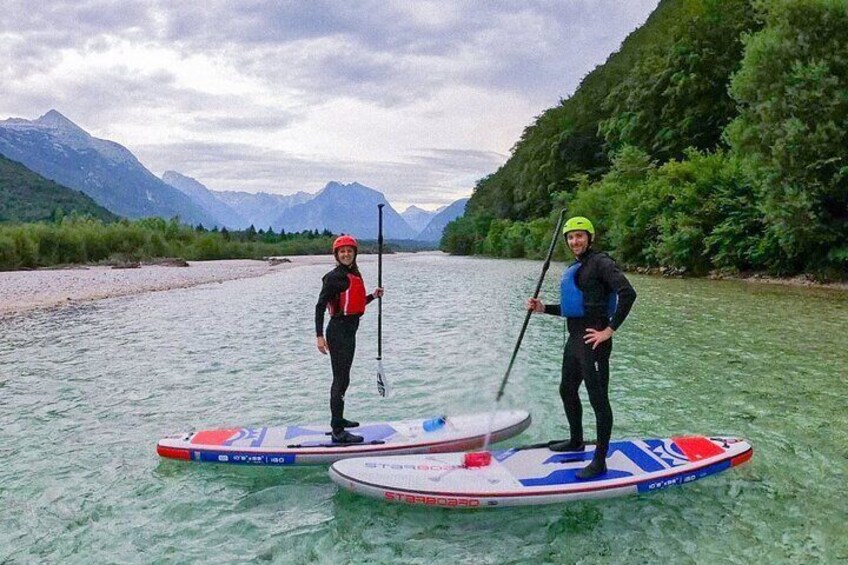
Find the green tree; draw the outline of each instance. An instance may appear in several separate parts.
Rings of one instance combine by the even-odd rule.
[[[736,153],[749,159],[757,175],[766,228],[766,260],[774,270],[784,273],[806,270],[837,270],[844,275],[848,270],[848,31],[848,4],[843,0],[770,0],[757,3],[765,18],[765,29],[747,38],[742,67],[732,80],[731,91],[740,108],[739,117],[727,128],[727,136]]]
[[[740,35],[755,28],[755,13],[749,0],[704,0],[688,3],[690,13],[669,31],[673,39],[673,45],[658,44],[638,61],[630,73],[611,90],[604,103],[611,117],[601,122],[600,128],[613,150],[624,144],[639,146],[661,163],[673,158],[681,159],[686,149],[692,147],[702,150],[713,150],[720,142],[723,129],[736,114],[736,104],[727,91],[731,74],[738,69],[744,51]]]
[[[656,217],[657,237],[653,250],[659,264],[688,269],[696,274],[704,274],[715,267],[736,270],[746,270],[761,266],[760,244],[763,234],[762,217],[755,205],[756,197],[748,176],[738,160],[722,152],[704,154],[689,150],[684,161],[669,161],[651,176],[649,192],[662,206],[658,207]]]
[[[450,222],[445,228],[440,243],[440,249],[450,253],[462,255],[469,255],[477,253],[483,253],[483,244],[492,222],[492,217],[466,215]]]
[[[730,71],[724,61],[736,59],[738,63],[740,49],[736,37],[725,30],[739,25],[739,14],[733,6],[746,7],[744,0],[728,0],[732,7],[723,11],[719,0],[662,0],[645,24],[627,37],[618,51],[584,78],[576,92],[557,106],[544,111],[524,132],[512,150],[509,160],[494,173],[478,182],[466,211],[470,215],[483,215],[516,220],[528,220],[549,215],[552,210],[551,197],[558,192],[573,192],[576,188],[575,176],[583,173],[595,181],[605,173],[610,165],[607,143],[598,130],[600,123],[630,118],[614,115],[614,112],[648,111],[659,118],[645,122],[648,129],[658,122],[675,128],[674,150],[701,144],[688,139],[705,129],[710,131],[713,139],[718,139],[726,116],[712,120],[712,114],[704,114],[716,103],[709,95],[715,91],[723,93]],[[656,62],[674,67],[662,76],[661,84],[654,88],[656,77],[649,72],[664,67],[650,66],[640,69],[640,61],[652,55]],[[710,26],[695,20],[705,13],[711,14],[724,30],[710,37]],[[634,98],[628,102],[625,95],[635,85],[650,98],[662,95],[665,99]],[[651,145],[629,137],[623,137],[614,144],[616,149],[624,144],[637,143],[650,151]],[[699,43],[687,39],[690,23],[704,37]],[[603,103],[616,87],[620,87],[617,102]],[[697,105],[697,111],[686,113],[691,104]],[[663,104],[668,104],[668,115],[662,115]],[[687,48],[675,51],[675,42]],[[653,138],[655,133],[646,131],[645,137]],[[723,80],[716,80],[715,75],[724,76]]]

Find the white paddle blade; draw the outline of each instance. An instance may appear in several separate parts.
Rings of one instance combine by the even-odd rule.
[[[390,388],[389,384],[387,380],[383,369],[381,360],[378,360],[377,377],[377,390],[380,396],[384,398],[388,398],[390,394]]]

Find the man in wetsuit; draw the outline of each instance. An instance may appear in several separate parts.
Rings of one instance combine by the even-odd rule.
[[[613,260],[608,255],[590,249],[596,232],[592,223],[584,217],[572,217],[565,224],[563,234],[576,259],[565,271],[561,284],[561,304],[546,305],[539,299],[529,299],[527,306],[531,311],[566,317],[569,336],[564,348],[560,394],[570,427],[570,440],[552,444],[551,449],[557,451],[583,451],[585,447],[582,423],[582,405],[577,392],[581,383],[585,383],[591,405],[595,414],[597,429],[597,444],[591,464],[577,472],[577,477],[584,480],[594,478],[607,472],[606,458],[610,441],[613,417],[608,395],[609,373],[609,360],[612,349],[612,336],[625,320],[636,298],[635,290]]]

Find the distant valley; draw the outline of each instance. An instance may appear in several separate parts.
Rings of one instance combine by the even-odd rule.
[[[173,170],[166,171],[160,179],[142,165],[128,149],[114,142],[95,138],[56,110],[52,110],[35,120],[12,118],[0,122],[0,155],[17,162],[30,171],[54,183],[59,189],[90,198],[92,205],[128,219],[155,216],[166,218],[177,216],[184,222],[209,228],[245,229],[252,225],[256,229],[292,232],[327,229],[334,233],[350,233],[367,240],[377,237],[377,204],[384,204],[384,234],[387,239],[415,240],[437,244],[447,223],[463,214],[468,199],[459,200],[436,211],[429,211],[413,206],[399,214],[379,191],[355,182],[348,184],[330,181],[317,193],[298,192],[292,195],[211,190],[199,180]],[[3,187],[16,186],[16,181],[7,174],[0,183],[0,209],[4,204]],[[22,192],[15,195],[17,205],[21,204]]]

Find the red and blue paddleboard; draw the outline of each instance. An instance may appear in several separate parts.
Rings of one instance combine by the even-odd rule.
[[[364,437],[364,442],[355,444],[339,444],[331,442],[329,425],[310,424],[274,427],[236,427],[198,431],[166,437],[157,443],[157,452],[161,457],[186,461],[231,464],[284,466],[295,465],[326,464],[352,457],[449,452],[480,448],[483,444],[492,419],[492,442],[505,440],[524,431],[531,423],[530,413],[521,410],[497,411],[493,419],[490,413],[471,414],[396,421],[365,423],[348,431]]]
[[[354,492],[386,501],[428,506],[455,508],[483,508],[522,505],[535,505],[648,492],[685,484],[719,473],[748,461],[753,455],[753,447],[746,440],[724,437],[685,436],[662,439],[615,441],[611,443],[607,458],[607,472],[591,480],[579,480],[575,474],[590,462],[595,451],[591,445],[581,452],[555,452],[546,447],[518,448],[488,453],[448,453],[377,458],[363,457],[335,462],[330,469],[330,477],[339,485]]]

